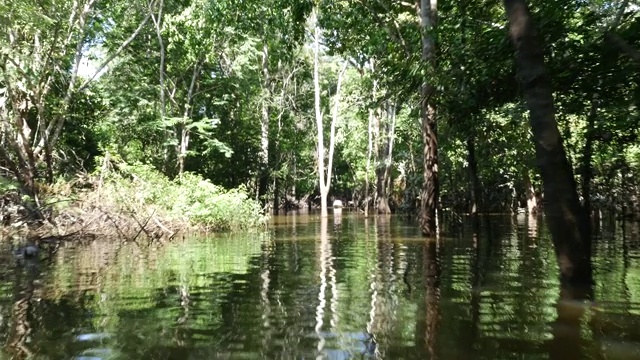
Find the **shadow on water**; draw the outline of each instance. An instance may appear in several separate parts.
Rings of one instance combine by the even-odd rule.
[[[602,224],[594,245],[595,285],[592,289],[560,288],[554,251],[543,221],[537,217],[492,215],[480,218],[477,226],[464,217],[450,236],[429,240],[422,239],[415,225],[395,216],[364,217],[344,211],[323,219],[315,214],[293,214],[275,218],[269,232],[182,240],[171,243],[146,245],[101,242],[66,244],[46,262],[16,263],[9,249],[0,249],[0,336],[3,346],[0,358],[85,359],[248,359],[516,359],[640,359],[640,227],[635,224]]]

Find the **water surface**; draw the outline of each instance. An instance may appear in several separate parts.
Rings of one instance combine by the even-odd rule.
[[[541,359],[553,358],[640,359],[640,245],[637,225],[611,225],[595,243],[596,284],[592,301],[574,301],[561,294],[553,248],[542,222],[522,216],[488,216],[483,219],[481,232],[475,235],[464,219],[442,224],[447,233],[439,240],[423,240],[415,225],[399,217],[371,217],[346,213],[323,220],[315,215],[293,215],[275,218],[267,233],[230,235],[152,244],[97,242],[65,244],[50,255],[43,253],[39,261],[16,262],[6,244],[0,254],[0,340],[3,346],[0,358],[75,359]]]

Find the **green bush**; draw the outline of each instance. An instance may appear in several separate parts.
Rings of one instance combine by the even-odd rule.
[[[116,171],[112,171],[106,179],[105,187],[112,187],[106,191],[118,193],[120,201],[133,206],[145,205],[158,209],[167,216],[176,220],[187,221],[194,226],[213,231],[229,231],[242,230],[259,227],[264,224],[267,218],[263,213],[259,203],[250,198],[244,189],[234,189],[228,190],[216,185],[196,174],[190,173],[184,173],[181,177],[171,180],[149,165],[138,164],[132,165],[119,163]]]

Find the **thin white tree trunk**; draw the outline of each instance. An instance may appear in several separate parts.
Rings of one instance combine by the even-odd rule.
[[[264,196],[266,195],[268,186],[269,168],[269,131],[270,113],[269,104],[271,93],[270,84],[270,76],[268,66],[269,56],[267,43],[263,43],[262,60],[262,71],[263,77],[262,90],[263,94],[261,102],[261,109],[260,126],[261,130],[259,159],[260,165],[260,169],[257,175],[258,179],[258,186],[257,197]],[[267,204],[267,199],[263,199],[265,207]]]
[[[341,91],[341,85],[343,80],[344,74],[346,70],[348,65],[347,60],[343,64],[338,76],[335,98],[334,99],[334,104],[331,124],[330,137],[329,154],[327,170],[327,177],[325,182],[326,190],[325,192],[328,193],[330,187],[332,174],[332,169],[333,157],[335,146],[335,129],[339,119],[339,111]]]
[[[313,75],[315,111],[317,131],[317,160],[319,184],[321,195],[321,217],[327,217],[327,201],[326,196],[323,196],[325,186],[324,167],[324,144],[323,125],[320,98],[319,69],[319,41],[320,31],[317,18],[317,9],[314,9],[313,15],[314,33],[314,70]]]
[[[200,60],[195,64],[185,104],[181,127],[181,137],[179,153],[178,152],[179,169],[178,174],[181,175],[184,171],[184,165],[187,154],[190,136],[190,131],[188,127],[192,116],[192,102],[193,94],[199,75],[199,74],[202,63]]]
[[[332,116],[329,151],[327,168],[325,170],[324,147],[324,139],[322,113],[320,107],[319,61],[319,44],[320,30],[317,19],[317,9],[314,9],[313,17],[314,31],[314,71],[313,75],[314,87],[315,110],[317,130],[317,152],[319,182],[321,201],[321,216],[326,217],[328,213],[327,197],[330,189],[332,168],[333,156],[335,145],[335,129],[339,116],[340,90],[343,77],[349,62],[345,61],[338,76],[337,86]]]
[[[160,0],[157,17],[152,13],[152,19],[154,23],[159,45],[160,51],[159,78],[159,85],[160,109],[161,123],[164,123],[166,116],[166,98],[165,75],[165,71],[166,51],[161,31],[164,0]],[[163,146],[163,166],[166,172],[169,166],[169,146]],[[172,135],[169,129],[165,126],[164,135],[164,141],[166,144]]]

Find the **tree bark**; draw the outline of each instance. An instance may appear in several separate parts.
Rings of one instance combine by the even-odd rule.
[[[436,110],[431,101],[431,97],[434,90],[426,78],[421,88],[421,112],[423,141],[424,145],[423,156],[423,187],[421,193],[421,201],[420,224],[421,230],[424,235],[430,237],[437,235],[437,223],[436,219],[438,202],[438,158],[437,139]],[[422,31],[422,60],[431,66],[435,64],[435,51],[434,42],[430,32],[434,28],[436,21],[437,0],[420,0],[420,20]]]
[[[593,144],[595,133],[595,120],[597,116],[598,107],[597,100],[597,93],[594,92],[593,99],[592,97],[590,111],[587,118],[587,124],[585,138],[585,144],[583,149],[581,169],[581,186],[583,201],[582,206],[590,224],[591,210],[591,182],[593,174],[592,164],[593,148]]]
[[[178,128],[180,136],[180,139],[177,156],[178,162],[178,175],[180,175],[184,172],[185,162],[187,155],[190,138],[190,131],[189,126],[192,116],[192,101],[195,87],[199,77],[202,61],[198,60],[194,66],[193,72],[184,107],[184,110],[181,122]]]
[[[578,199],[576,185],[572,169],[567,159],[562,140],[557,126],[550,79],[545,70],[543,49],[540,43],[539,37],[525,0],[503,0],[509,23],[510,35],[516,50],[516,59],[519,80],[523,89],[525,102],[529,111],[529,119],[534,138],[537,162],[541,172],[546,203],[544,208],[559,264],[562,283],[579,285],[592,284],[591,249],[591,240],[588,235],[588,223],[584,212]]]
[[[371,109],[369,110],[368,125],[368,145],[367,158],[365,178],[364,209],[364,216],[368,218],[369,202],[369,178],[371,158],[372,148],[372,124],[374,115],[374,111]]]
[[[260,123],[261,131],[260,152],[259,156],[260,164],[259,182],[258,195],[262,202],[263,206],[266,204],[266,196],[269,179],[269,133],[270,111],[268,103],[270,94],[270,86],[269,88],[270,77],[268,65],[269,60],[268,45],[263,43],[262,60],[263,88],[263,97],[261,107],[261,118]]]
[[[314,27],[314,67],[313,71],[314,93],[314,102],[317,132],[317,165],[319,181],[319,186],[321,194],[321,217],[327,217],[327,201],[326,196],[323,196],[323,191],[325,187],[325,183],[324,146],[323,124],[320,99],[319,68],[319,40],[320,32],[318,24],[318,20],[317,9],[314,9],[313,19]]]
[[[162,20],[164,4],[164,0],[160,0],[159,4],[157,17],[151,11],[151,17],[153,21],[158,41],[160,54],[160,62],[158,71],[160,106],[160,119],[163,124],[166,118],[166,97],[165,74],[166,49],[162,35]],[[169,160],[170,156],[170,147],[164,144],[163,149],[163,169],[165,174],[169,174],[170,162]],[[171,136],[173,136],[168,128],[165,127],[164,134],[164,142],[168,143]]]
[[[378,190],[377,209],[379,214],[390,214],[391,210],[389,204],[389,199],[391,188],[391,170],[393,158],[393,150],[396,115],[396,106],[395,102],[391,103],[391,99],[386,102],[386,120],[384,124],[384,142],[381,147],[379,156],[384,162],[377,170],[377,186]]]

